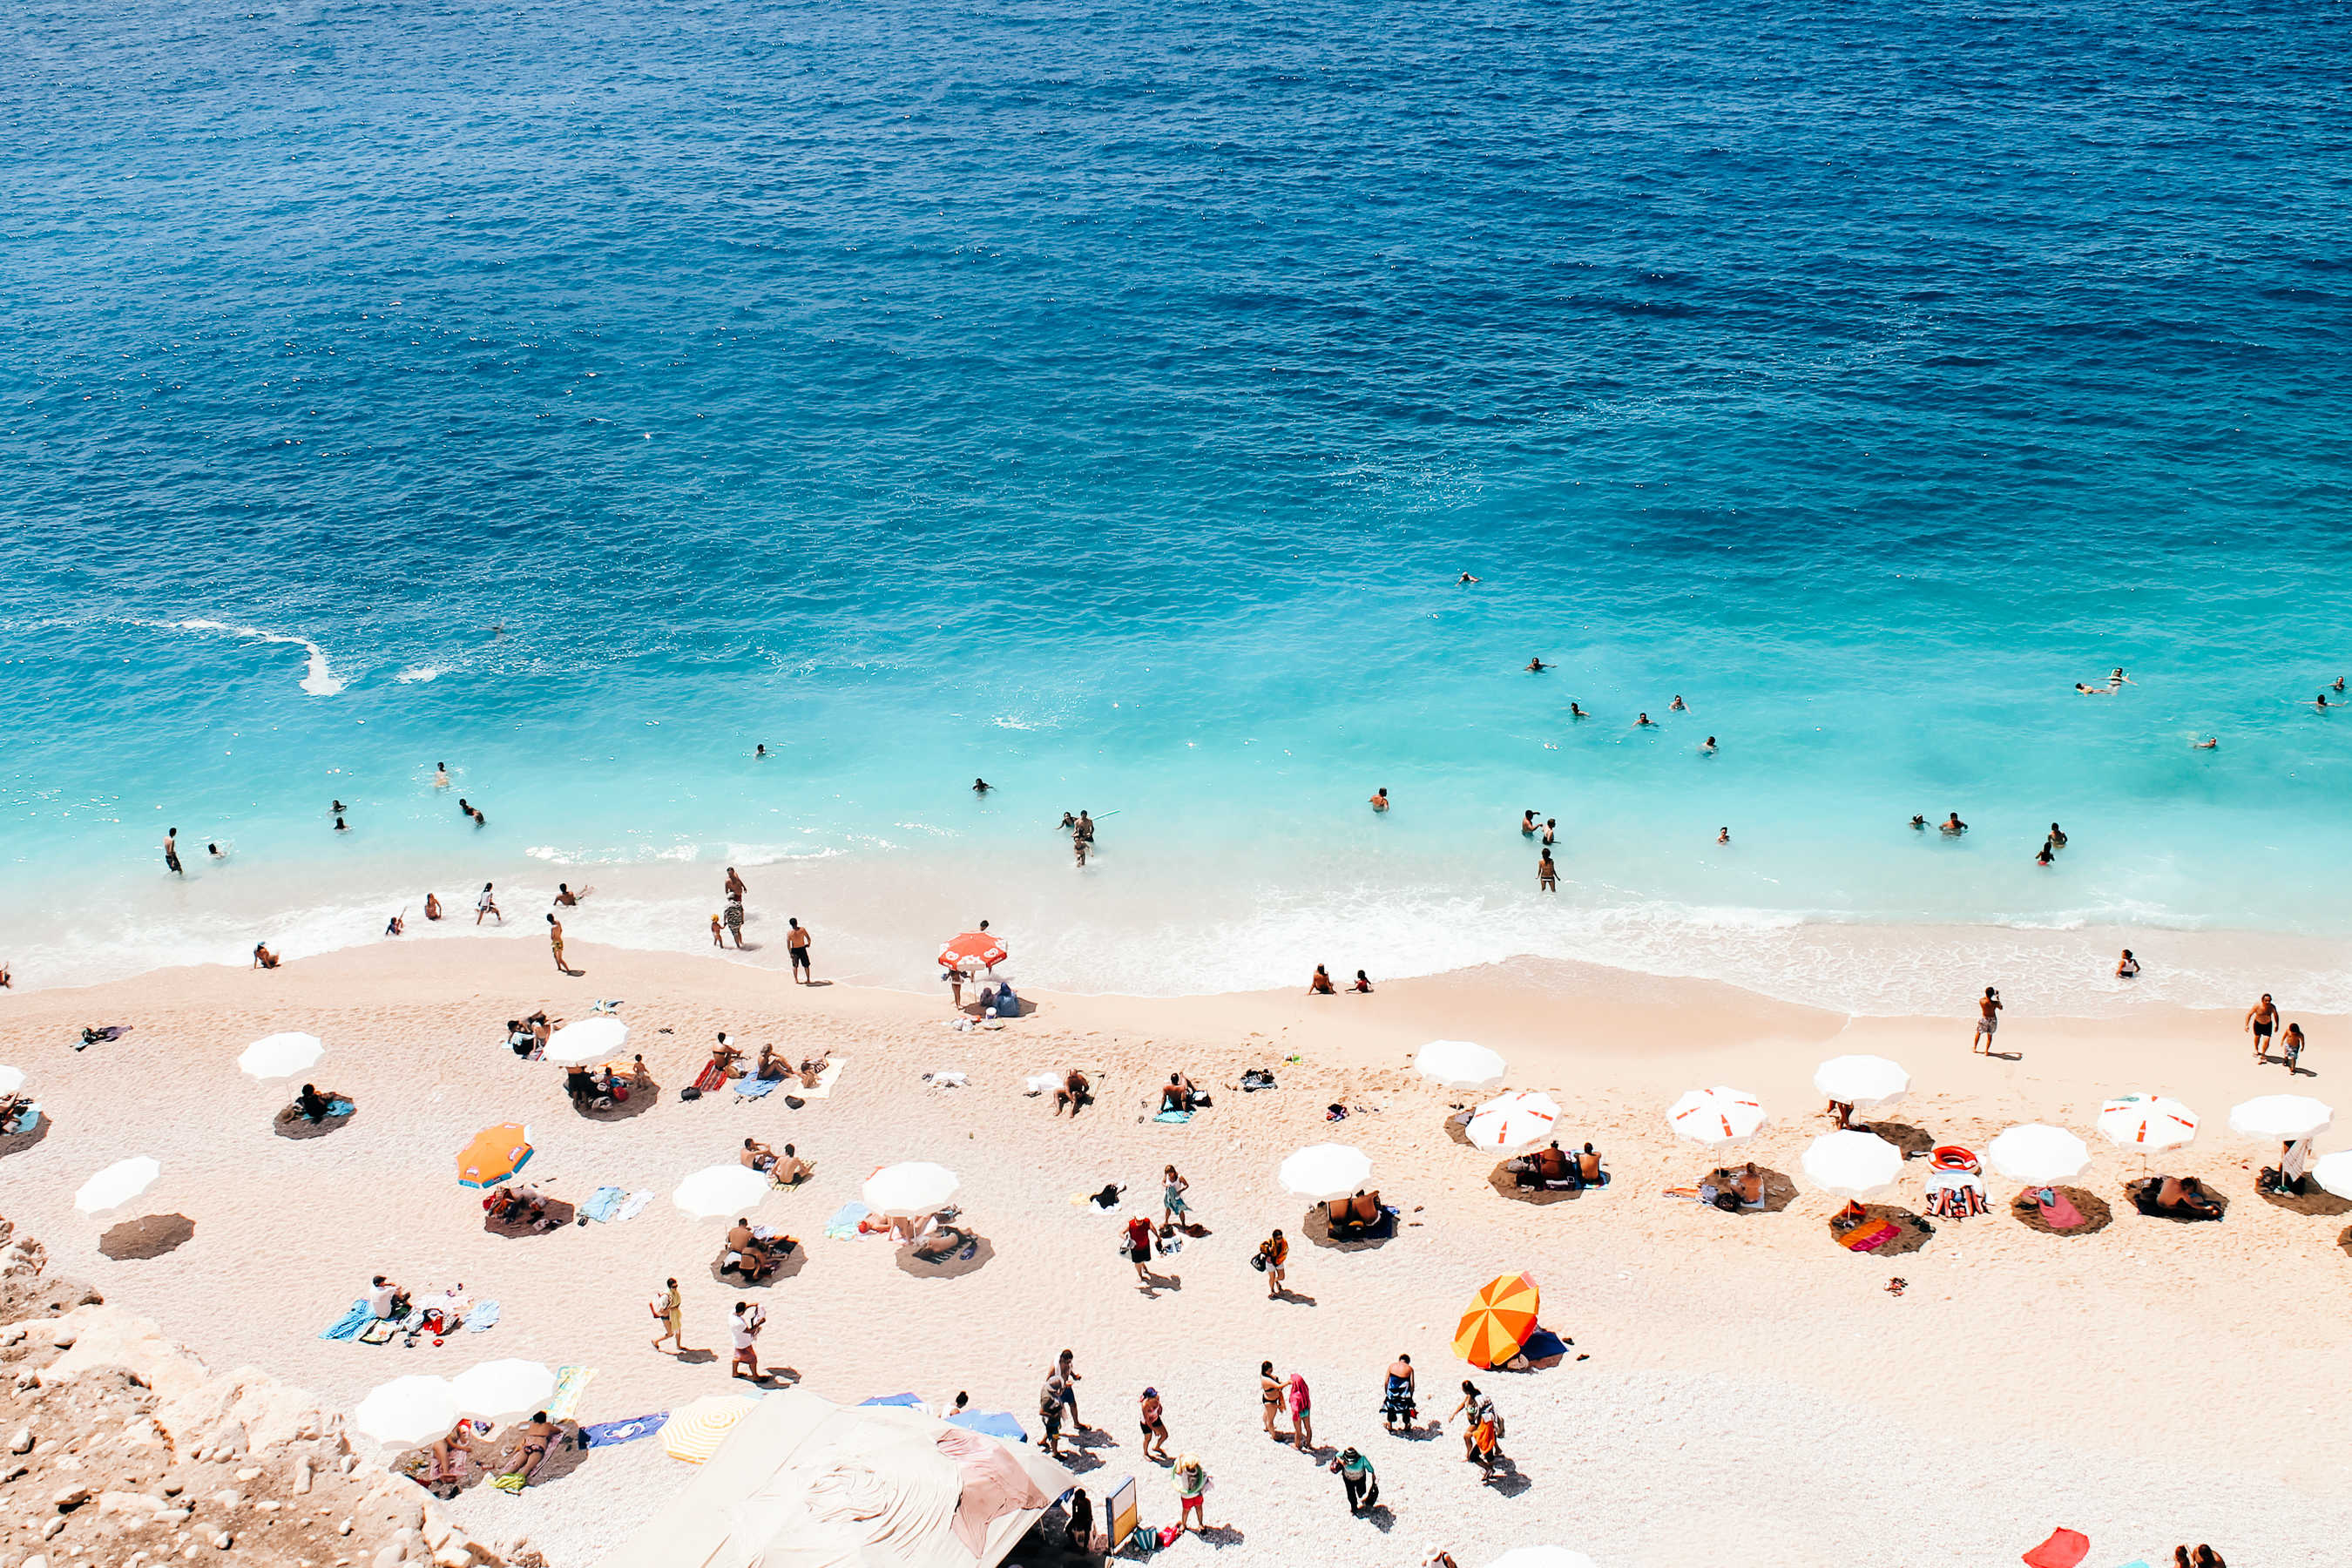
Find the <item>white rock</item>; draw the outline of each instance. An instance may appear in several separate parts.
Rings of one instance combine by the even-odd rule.
[[[8,1452],[15,1455],[29,1454],[34,1446],[34,1436],[29,1426],[18,1428],[9,1440]]]

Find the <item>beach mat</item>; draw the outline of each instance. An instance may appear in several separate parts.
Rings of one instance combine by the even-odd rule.
[[[828,1219],[825,1226],[825,1236],[835,1239],[848,1239],[856,1237],[859,1233],[857,1228],[859,1222],[869,1216],[872,1211],[862,1202],[853,1201],[845,1204]]]
[[[803,1099],[820,1100],[828,1098],[846,1064],[847,1058],[835,1058],[819,1072],[817,1085],[803,1088],[796,1087],[793,1092]]]
[[[1169,1110],[1159,1112],[1152,1120],[1157,1122],[1179,1124],[1187,1123],[1191,1121],[1194,1112],[1174,1110]]]
[[[1889,1221],[1879,1220],[1857,1226],[1844,1236],[1837,1238],[1847,1249],[1857,1252],[1874,1252],[1895,1239],[1901,1233],[1901,1227]]]
[[[706,1095],[713,1092],[725,1084],[727,1079],[725,1068],[715,1061],[707,1064],[691,1086],[700,1093]]]
[[[501,1309],[499,1300],[492,1299],[477,1302],[467,1314],[464,1326],[467,1331],[478,1332],[496,1326],[499,1320]]]
[[[601,1223],[610,1222],[627,1197],[626,1191],[621,1187],[608,1184],[597,1187],[581,1206],[580,1214],[590,1220]]]
[[[763,1097],[772,1091],[785,1082],[785,1079],[762,1079],[754,1075],[737,1079],[734,1086],[736,1096],[745,1099],[756,1099]]]
[[[1027,1442],[1027,1436],[1018,1420],[1009,1413],[969,1411],[947,1417],[948,1424],[999,1437],[1016,1444]]]
[[[650,1190],[639,1190],[631,1193],[614,1216],[615,1222],[626,1221],[635,1217],[643,1211],[651,1201],[654,1195]]]
[[[586,1448],[608,1447],[629,1442],[656,1435],[668,1417],[669,1412],[660,1411],[649,1415],[581,1427],[579,1436],[581,1447]]]
[[[596,1369],[582,1365],[559,1366],[556,1388],[546,1407],[549,1420],[558,1422],[575,1419],[582,1396],[590,1382],[597,1375]]]
[[[334,1325],[318,1335],[320,1339],[347,1342],[356,1340],[371,1321],[372,1315],[369,1302],[364,1299],[354,1300],[351,1307]]]

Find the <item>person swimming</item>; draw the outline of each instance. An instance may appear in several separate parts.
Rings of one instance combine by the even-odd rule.
[[[1388,794],[1384,785],[1378,787],[1372,796],[1369,797],[1369,804],[1375,812],[1384,812],[1389,809],[1390,802]]]
[[[1669,710],[1678,712],[1687,711],[1686,706],[1679,694],[1675,694],[1672,699],[1669,705]]]
[[[1940,831],[1947,835],[1955,837],[1967,831],[1969,826],[1958,818],[1956,811],[1950,814],[1946,821],[1939,826]]]
[[[1470,585],[1476,584],[1481,580],[1465,570],[1459,576],[1457,580],[1458,585]]]
[[[439,788],[448,787],[450,781],[445,763],[436,763],[433,783],[435,787]]]
[[[983,777],[976,777],[971,787],[974,794],[983,795],[989,792],[992,787]]]
[[[2192,749],[2218,749],[2219,742],[2217,737],[2210,736],[2193,743]]]
[[[2115,695],[2116,688],[2097,688],[2077,681],[2074,688],[2079,694],[2099,696]]]
[[[1719,828],[1717,843],[1720,845],[1727,846],[1730,842],[1727,826]]]
[[[1589,717],[1587,711],[1581,709],[1575,700],[1571,699],[1570,707],[1570,715],[1572,719],[1580,720]]]
[[[2131,684],[2123,668],[2118,667],[2112,669],[2109,680],[2111,688],[2117,688],[2125,684]]]
[[[764,743],[755,743],[755,750],[754,754],[755,760],[764,760],[768,755]]]
[[[1640,711],[1638,715],[1633,727],[1654,727],[1654,721],[1651,720],[1646,711]]]
[[[336,816],[333,825],[334,830],[341,832],[349,830],[346,823],[341,816]]]
[[[216,859],[225,859],[228,858],[228,850],[217,842],[207,842],[207,852],[210,857]]]
[[[2045,868],[2053,864],[2054,858],[2053,847],[2050,842],[2046,841],[2035,858],[2036,864]]]
[[[1542,672],[1550,668],[1538,657],[1533,657],[1525,668],[1527,672]]]
[[[1704,754],[1711,755],[1716,753],[1717,747],[1717,738],[1710,734],[1706,740],[1701,749]]]
[[[1913,829],[1924,831],[1927,825],[1924,815],[1915,815],[1910,820],[1909,825]]]

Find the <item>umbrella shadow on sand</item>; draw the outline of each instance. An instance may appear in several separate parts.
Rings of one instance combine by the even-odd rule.
[[[2137,1210],[2145,1216],[2179,1224],[2215,1222],[2224,1218],[2231,1201],[2227,1195],[2200,1184],[2201,1195],[2219,1212],[2209,1214],[2201,1213],[2184,1207],[2169,1210],[2158,1206],[2154,1200],[2163,1178],[2152,1175],[2126,1182],[2124,1190]]]
[[[575,1215],[574,1205],[565,1201],[550,1198],[547,1203],[545,1219],[551,1223],[544,1232],[528,1217],[520,1216],[509,1220],[500,1220],[492,1211],[486,1211],[483,1228],[488,1234],[511,1239],[543,1234],[553,1234],[572,1225]]]
[[[298,1141],[307,1141],[325,1137],[356,1120],[356,1105],[352,1112],[340,1116],[326,1116],[314,1122],[305,1117],[293,1105],[289,1104],[278,1110],[273,1121],[273,1131],[278,1137]],[[321,1090],[322,1095],[331,1100],[341,1099],[349,1103],[349,1097],[341,1096],[331,1090]]]
[[[985,1237],[978,1237],[972,1244],[970,1257],[952,1255],[934,1262],[920,1257],[912,1244],[898,1248],[896,1262],[900,1270],[919,1279],[957,1279],[974,1273],[985,1267],[994,1255],[993,1244]]]
[[[1318,1203],[1311,1205],[1299,1223],[1299,1234],[1312,1245],[1346,1253],[1357,1253],[1376,1250],[1395,1237],[1398,1217],[1383,1212],[1380,1225],[1371,1234],[1341,1237],[1333,1236],[1328,1205]]]
[[[714,1257],[710,1268],[711,1278],[716,1281],[746,1289],[764,1289],[797,1276],[804,1267],[810,1251],[804,1243],[796,1243],[793,1249],[780,1258],[774,1270],[755,1282],[745,1279],[740,1275],[721,1271],[720,1264],[725,1255],[724,1247]]]
[[[1874,1121],[1858,1114],[1853,1120],[1853,1130],[1865,1131],[1898,1147],[1906,1160],[1928,1157],[1936,1146],[1935,1138],[1924,1130],[1900,1121]]]
[[[2025,1228],[2043,1235],[2068,1237],[2089,1235],[2104,1229],[2113,1221],[2113,1209],[2105,1200],[2084,1189],[2067,1186],[2055,1186],[2052,1190],[2070,1202],[2083,1216],[2084,1223],[2071,1229],[2062,1230],[2053,1227],[2042,1214],[2039,1204],[2031,1201],[2022,1194],[2010,1205],[2010,1212]]]
[[[0,1137],[0,1158],[29,1149],[38,1144],[47,1137],[52,1123],[52,1118],[44,1110],[38,1123],[29,1131]]]
[[[2327,1193],[2313,1184],[2312,1190],[2299,1195],[2257,1190],[2258,1194],[2273,1206],[2297,1214],[2317,1216],[2334,1216],[2352,1213],[2352,1202]]]
[[[1756,1171],[1762,1183],[1762,1207],[1758,1210],[1743,1210],[1747,1213],[1776,1214],[1786,1210],[1799,1193],[1792,1180],[1784,1173],[1759,1164]],[[1710,1179],[1718,1178],[1725,1170],[1736,1175],[1744,1173],[1747,1162],[1735,1162],[1725,1167],[1716,1167],[1710,1173]]]
[[[172,1252],[193,1237],[195,1226],[184,1215],[175,1214],[151,1215],[116,1225],[101,1235],[97,1247],[103,1256],[118,1261],[152,1259]]]
[[[1466,1147],[1474,1146],[1465,1130],[1474,1111],[1467,1109],[1448,1113],[1443,1123],[1444,1130],[1447,1137],[1455,1144]]]
[[[1582,1190],[1548,1189],[1540,1186],[1521,1187],[1508,1170],[1510,1161],[1507,1159],[1497,1163],[1489,1175],[1488,1183],[1499,1195],[1512,1201],[1536,1205],[1574,1201],[1582,1195]]]
[[[1918,1215],[1896,1206],[1874,1204],[1860,1205],[1864,1215],[1864,1226],[1883,1221],[1895,1224],[1898,1234],[1882,1245],[1858,1256],[1883,1258],[1905,1255],[1921,1250],[1934,1232],[1933,1226]],[[1843,1245],[1843,1236],[1832,1226],[1830,1234]]]
[[[583,1097],[572,1099],[572,1107],[576,1114],[583,1120],[597,1122],[615,1122],[635,1118],[652,1109],[659,1100],[659,1085],[649,1087],[632,1086],[629,1098],[625,1100],[614,1100],[607,1106],[598,1107],[593,1100]]]

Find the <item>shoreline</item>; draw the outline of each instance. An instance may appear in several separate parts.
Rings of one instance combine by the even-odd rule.
[[[52,1123],[41,1142],[0,1154],[11,1216],[54,1257],[220,1367],[253,1363],[346,1410],[385,1377],[509,1356],[598,1368],[580,1416],[611,1421],[726,1389],[725,1367],[648,1351],[640,1300],[668,1271],[687,1291],[689,1343],[711,1345],[729,1301],[756,1293],[779,1321],[766,1354],[839,1401],[911,1390],[1021,1414],[1055,1349],[1078,1349],[1090,1424],[1118,1434],[1140,1386],[1161,1388],[1179,1449],[1207,1458],[1246,1563],[1293,1562],[1328,1540],[1324,1475],[1256,1430],[1254,1370],[1261,1355],[1304,1371],[1318,1393],[1318,1438],[1370,1445],[1402,1531],[1360,1560],[1412,1568],[1413,1543],[1447,1543],[1465,1564],[1559,1531],[1611,1567],[1706,1560],[1799,1568],[1885,1549],[1886,1521],[1837,1506],[1838,1479],[1864,1465],[1905,1500],[1906,1562],[1975,1565],[2017,1554],[2063,1521],[2118,1560],[2205,1538],[2250,1561],[2317,1568],[2352,1529],[2352,1325],[2293,1305],[2341,1295],[2352,1214],[2290,1212],[2250,1190],[2264,1149],[2227,1133],[2231,1102],[2291,1088],[2282,1068],[2253,1067],[2233,1015],[2149,1006],[2123,1020],[2011,1015],[1999,1042],[2019,1060],[1970,1056],[1965,1018],[1854,1018],[1695,982],[1517,961],[1326,999],[1276,992],[1170,1000],[1032,994],[1035,1013],[997,1029],[951,1030],[945,998],[844,984],[799,989],[766,968],[572,943],[580,977],[556,975],[542,946],[491,941],[367,947],[260,973],[200,966],[0,999],[0,1059],[26,1068]],[[2077,1184],[2115,1211],[2096,1234],[2054,1238],[2008,1215],[2014,1184],[1989,1177],[1994,1213],[1937,1226],[1916,1253],[1882,1259],[1843,1252],[1799,1162],[1822,1121],[1811,1069],[1849,1050],[1891,1054],[1913,1072],[1914,1095],[1882,1121],[1979,1148],[2004,1125],[2038,1117],[2074,1128],[2095,1151]],[[1450,1324],[1482,1280],[1515,1268],[1538,1277],[1548,1324],[1591,1360],[1496,1378],[1533,1512],[1477,1484],[1450,1434],[1423,1444],[1385,1437],[1372,1415],[1379,1364],[1402,1347],[1425,1368],[1424,1420],[1450,1405]],[[1612,1184],[1562,1205],[1511,1203],[1488,1184],[1496,1158],[1453,1141],[1444,1118],[1483,1096],[1443,1092],[1406,1071],[1411,1049],[1434,1037],[1477,1038],[1509,1059],[1508,1085],[1549,1089],[1609,1162]],[[685,1480],[686,1468],[639,1445],[517,1498],[468,1489],[451,1513],[485,1540],[525,1530],[560,1568],[586,1567]],[[803,1266],[754,1293],[708,1270],[721,1222],[688,1220],[667,1198],[687,1170],[726,1161],[745,1134],[797,1144],[818,1175],[760,1211],[805,1242]],[[879,1241],[827,1239],[822,1224],[876,1164],[912,1157],[949,1162],[988,1251],[961,1278],[924,1277]],[[626,1117],[575,1114],[553,1068],[507,1053],[499,1023],[544,1003],[562,1016],[614,995],[663,1089]],[[449,1157],[476,1128],[511,1118],[532,1127],[531,1178],[565,1202],[607,1182],[655,1194],[637,1219],[516,1239],[488,1233]],[[1722,1158],[1672,1138],[1662,1111],[1682,1089],[1717,1082],[1759,1093],[1775,1121],[1742,1154],[1795,1179],[1785,1212],[1731,1217],[1660,1195]],[[2198,1142],[2156,1163],[2207,1178],[2231,1204],[2224,1224],[2186,1226],[2134,1215],[2119,1190],[2141,1165],[2090,1131],[2100,1097],[2138,1088],[2179,1095],[2205,1118]],[[1356,1252],[1316,1243],[1272,1174],[1286,1150],[1334,1138],[1363,1146],[1402,1226],[1393,1241]],[[375,1273],[501,1300],[499,1328],[401,1353],[315,1339]],[[1162,1161],[1181,1163],[1211,1234],[1156,1265],[1180,1282],[1146,1296],[1110,1249],[1117,1221],[1064,1201],[1110,1180],[1149,1195]],[[849,1058],[834,1096],[806,1103],[677,1097],[717,1031]],[[315,1080],[359,1102],[351,1124],[314,1142],[270,1137],[268,1117],[289,1086],[252,1083],[234,1065],[245,1042],[292,1027],[327,1041]],[[108,1215],[74,1215],[71,1192],[91,1170],[142,1152],[164,1165],[146,1198]],[[194,1234],[163,1257],[110,1258],[104,1234],[141,1214],[183,1215]],[[1075,1064],[1096,1074],[1099,1103],[1077,1121],[1020,1092],[1025,1076]],[[1213,1089],[1216,1104],[1181,1129],[1145,1121],[1153,1086],[1175,1067]],[[1246,1254],[1271,1226],[1293,1227],[1295,1302],[1267,1302]],[[1097,1476],[1138,1475],[1149,1521],[1172,1516],[1165,1484],[1122,1437]],[[2144,1466],[2147,1451],[2196,1451],[2217,1482],[2192,1498]],[[1771,1454],[1787,1504],[1759,1510],[1750,1466],[1715,1456]],[[2327,1097],[2331,1022],[2294,1088]],[[1662,1473],[1696,1482],[1669,1524],[1650,1505]],[[135,1023],[121,1041],[71,1050],[80,1022]],[[1244,1066],[1270,1067],[1282,1088],[1250,1096],[1232,1089]],[[1917,1161],[1890,1204],[1921,1208]],[[965,1070],[969,1088],[931,1089],[922,1073]]]

